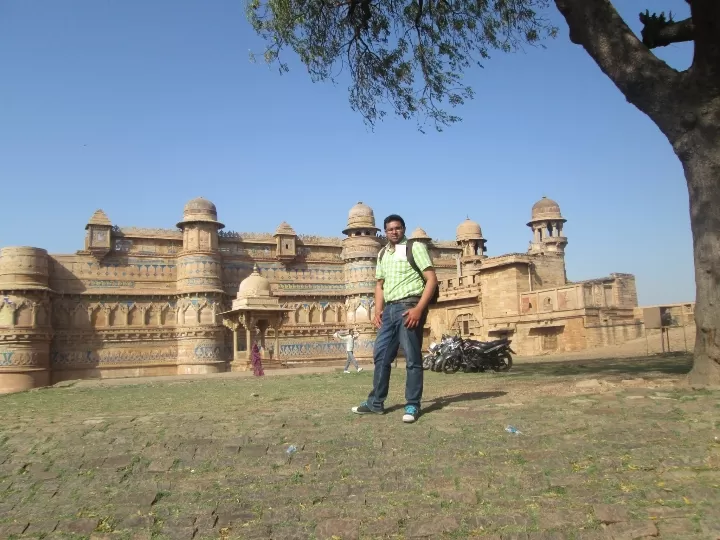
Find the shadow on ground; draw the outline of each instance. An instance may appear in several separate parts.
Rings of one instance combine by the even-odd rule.
[[[584,359],[544,362],[518,362],[514,364],[513,369],[518,375],[541,376],[565,376],[574,375],[591,376],[596,375],[638,377],[651,374],[662,375],[686,375],[692,367],[692,354],[682,352],[643,357]]]
[[[432,404],[422,409],[422,414],[425,415],[432,412],[440,410],[449,405],[455,403],[481,400],[501,397],[507,394],[507,392],[501,391],[495,391],[491,392],[470,392],[441,397],[433,400],[428,400]],[[399,405],[394,405],[386,409],[386,412],[390,412],[404,408],[404,405],[398,404]]]

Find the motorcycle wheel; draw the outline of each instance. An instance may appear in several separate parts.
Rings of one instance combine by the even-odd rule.
[[[492,368],[497,372],[504,372],[510,370],[512,366],[512,356],[506,352],[501,355],[498,359],[498,364]]]
[[[448,357],[444,357],[436,364],[435,369],[436,372],[444,372],[444,370],[445,366],[448,361]]]
[[[460,368],[462,364],[462,357],[458,356],[454,356],[456,357],[451,357],[446,360],[443,366],[444,373],[449,374],[456,373]]]
[[[430,356],[429,355],[423,358],[423,369],[426,370],[431,369],[434,359]]]

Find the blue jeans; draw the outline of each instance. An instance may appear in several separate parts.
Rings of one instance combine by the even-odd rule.
[[[344,370],[347,371],[351,363],[351,361],[357,370],[360,366],[354,356],[353,351],[347,351],[347,360],[345,365]]]
[[[422,344],[425,313],[416,328],[408,329],[404,324],[405,320],[401,315],[416,304],[416,302],[399,302],[386,304],[382,316],[382,324],[377,333],[374,349],[374,367],[373,388],[368,397],[367,401],[368,407],[374,410],[383,410],[385,401],[388,394],[392,363],[396,356],[400,345],[402,345],[406,358],[406,369],[407,375],[405,393],[406,404],[420,408],[423,389]]]

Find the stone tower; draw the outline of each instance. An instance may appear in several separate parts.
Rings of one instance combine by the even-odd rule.
[[[486,245],[486,240],[483,236],[481,228],[479,224],[468,218],[459,224],[456,230],[456,243],[462,249],[456,261],[457,265],[457,276],[476,274],[485,258]]]
[[[486,239],[483,237],[481,228],[479,224],[467,218],[456,228],[456,239],[457,243],[462,249],[462,257],[483,257],[486,250]]]
[[[217,220],[217,210],[213,203],[201,197],[190,201],[184,206],[183,221],[177,224],[183,234],[183,247],[177,259],[178,357],[178,374],[210,373],[224,371],[226,362],[225,337],[222,324],[216,315],[222,311],[221,304],[223,297],[221,257],[218,246],[218,231],[225,226]]]
[[[426,245],[426,246],[430,244],[432,240],[425,230],[420,227],[417,227],[410,236],[409,239],[416,240]]]
[[[50,384],[50,345],[52,337],[48,258],[48,254],[44,249],[29,247],[7,247],[0,250],[0,393],[4,393],[25,390]]]
[[[343,248],[342,255],[345,262],[344,272],[345,274],[347,321],[350,326],[357,324],[366,324],[370,322],[374,306],[375,274],[378,253],[381,246],[380,240],[377,235],[380,230],[376,227],[373,210],[362,202],[358,203],[350,209],[347,226],[343,232],[346,236],[343,241]]]
[[[542,199],[534,204],[531,211],[531,220],[526,225],[532,229],[533,237],[528,251],[530,254],[539,253],[555,253],[564,254],[564,250],[567,243],[567,239],[563,233],[563,224],[567,221],[562,217],[558,203],[553,200],[543,196]]]
[[[528,250],[528,254],[533,255],[533,261],[531,265],[533,288],[541,288],[558,287],[566,284],[567,280],[564,255],[567,239],[563,233],[563,225],[566,221],[562,216],[558,203],[546,197],[543,198],[534,204],[531,211],[531,220],[526,224],[532,229],[533,237]]]

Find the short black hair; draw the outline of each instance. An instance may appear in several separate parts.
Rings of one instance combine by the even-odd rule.
[[[395,221],[400,222],[403,228],[407,228],[406,227],[405,223],[402,217],[396,214],[391,214],[385,218],[383,224],[384,224],[384,228],[387,228],[388,223]]]

